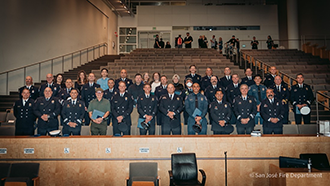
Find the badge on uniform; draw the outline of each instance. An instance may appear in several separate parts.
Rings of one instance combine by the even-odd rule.
[[[79,108],[80,107],[83,105],[79,104]]]
[[[129,80],[127,83],[128,84],[130,84]]]
[[[306,87],[307,92],[308,91],[308,87]]]
[[[70,106],[71,105],[67,104],[67,108],[70,108]]]
[[[29,103],[29,107],[33,106],[31,105],[33,104]]]
[[[127,101],[127,97],[125,97],[125,101]]]
[[[294,92],[297,92],[297,89],[294,89]]]
[[[233,92],[233,90],[230,90],[230,92]]]
[[[143,100],[143,98],[140,99]]]
[[[34,90],[32,90],[31,93],[34,93]]]
[[[201,101],[203,101],[203,98],[201,98]]]
[[[249,103],[252,103],[252,100],[249,100]]]
[[[268,107],[268,105],[266,104],[264,104],[264,107]]]
[[[117,93],[118,92],[114,92],[115,96]]]
[[[224,108],[227,108],[227,104],[223,105],[226,107]]]
[[[241,104],[241,102],[240,102],[237,104]]]
[[[218,108],[219,107],[215,106],[215,110],[218,110]]]
[[[279,102],[277,102],[277,106],[279,106]]]
[[[162,97],[162,99],[166,99],[166,97]]]
[[[201,78],[197,77],[197,81],[198,80]]]
[[[177,99],[178,100],[180,100],[178,96]]]
[[[154,101],[154,98],[152,98],[152,101]]]
[[[44,103],[40,103],[40,105],[44,105]]]
[[[283,88],[283,91],[286,91],[286,88]]]
[[[55,92],[56,91],[56,87],[54,87]]]
[[[266,89],[262,88],[262,92],[263,91]]]
[[[54,104],[54,100],[52,100],[51,103]]]

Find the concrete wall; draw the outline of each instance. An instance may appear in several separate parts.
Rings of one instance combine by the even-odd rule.
[[[87,47],[105,42],[113,42],[115,36],[112,34],[117,27],[117,18],[101,0],[94,0],[90,1],[82,0],[58,0],[54,1],[34,0],[11,0],[1,2],[0,11],[0,24],[2,25],[0,31],[0,60],[1,66],[0,73],[9,70],[65,54],[79,50]],[[24,83],[24,70],[9,73],[9,90],[15,90]],[[38,66],[27,68],[26,75],[31,75],[36,83],[39,81],[39,75]],[[41,64],[41,79],[45,79],[45,75],[51,71],[50,63]],[[53,74],[62,72],[62,59],[58,59],[54,61]],[[71,56],[64,58],[64,70],[71,68]],[[82,63],[92,59],[92,51],[90,51],[87,60],[87,55],[84,51],[81,59]],[[5,87],[6,75],[0,75],[0,83],[1,87]],[[79,55],[75,53],[73,62],[76,67],[80,62]],[[116,54],[115,50],[109,48],[109,53]],[[1,88],[0,94],[5,94],[5,88]],[[100,9],[95,8],[92,3]],[[94,54],[99,55],[98,51]],[[103,54],[103,50],[101,50],[101,55]]]

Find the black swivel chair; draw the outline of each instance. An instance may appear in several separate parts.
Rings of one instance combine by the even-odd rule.
[[[5,182],[5,186],[8,182],[9,186],[11,182],[21,182],[26,183],[27,186],[37,186],[40,184],[39,181],[39,175],[38,177],[39,172],[39,168],[40,164],[38,163],[13,163],[8,177]]]
[[[4,183],[7,176],[8,176],[11,164],[9,163],[0,163],[0,186],[4,186]]]
[[[308,160],[310,158],[312,163],[312,167],[316,169],[323,170],[330,170],[330,167],[328,159],[326,154],[324,153],[307,153],[305,154],[300,154],[300,159],[304,159]]]
[[[171,157],[171,169],[173,170],[169,170],[170,182],[170,186],[188,185],[191,186],[204,186],[206,181],[206,176],[205,172],[201,169],[199,169],[202,175],[202,182],[201,184],[198,180],[198,173],[197,166],[196,157],[195,153],[181,153],[177,154],[172,154]]]

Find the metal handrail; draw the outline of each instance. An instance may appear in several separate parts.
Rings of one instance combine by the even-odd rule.
[[[316,116],[317,122],[317,136],[320,136],[320,129],[319,124],[320,126],[319,113],[319,109],[318,111],[319,107],[318,109],[319,104],[320,104],[324,107],[330,110],[330,107],[326,105],[319,101],[317,95],[321,95],[323,97],[328,98],[326,99],[330,100],[330,96],[326,95],[319,91],[316,91],[316,104],[317,118]]]
[[[87,58],[88,61],[88,52],[92,50],[93,52],[93,61],[95,58],[95,50],[98,49],[99,55],[100,57],[101,55],[101,47],[105,47],[103,49],[103,54],[107,54],[107,49],[108,45],[106,42],[88,47],[69,53],[59,56],[55,57],[45,60],[34,63],[17,68],[12,69],[7,71],[1,72],[0,71],[0,75],[6,74],[6,94],[9,94],[8,82],[9,78],[9,73],[20,70],[24,70],[24,79],[26,76],[26,70],[29,66],[30,67],[38,65],[40,67],[38,68],[39,74],[39,79],[41,82],[41,64],[49,62],[51,63],[51,72],[53,75],[53,63],[55,59],[63,58],[62,59],[62,72],[64,72],[64,60],[66,56],[71,56],[71,66],[73,69],[73,62],[74,54],[79,53],[79,65],[81,65],[82,64],[81,59],[82,52],[86,52]]]

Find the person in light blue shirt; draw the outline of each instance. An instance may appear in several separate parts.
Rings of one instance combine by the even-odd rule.
[[[202,95],[200,92],[200,87],[198,83],[194,83],[193,86],[193,93],[189,94],[186,98],[185,103],[185,109],[189,116],[188,119],[188,135],[195,135],[196,133],[193,128],[193,125],[197,124],[201,125],[201,130],[198,134],[206,135],[207,131],[207,121],[205,117],[207,113],[208,109],[208,102],[206,96]],[[199,109],[200,113],[200,114],[195,116],[194,113],[196,109]]]
[[[97,84],[99,84],[101,89],[105,90],[109,89],[108,84],[108,79],[109,81],[108,74],[108,69],[104,68],[101,70],[101,79],[100,77],[97,81]]]
[[[260,75],[259,74],[254,77],[255,84],[250,86],[249,88],[248,95],[256,98],[257,112],[257,113],[255,117],[255,124],[258,124],[259,118],[260,120],[260,124],[263,124],[263,120],[260,115],[260,104],[265,98],[266,100],[266,93],[267,87],[262,84],[261,83],[262,79]]]

